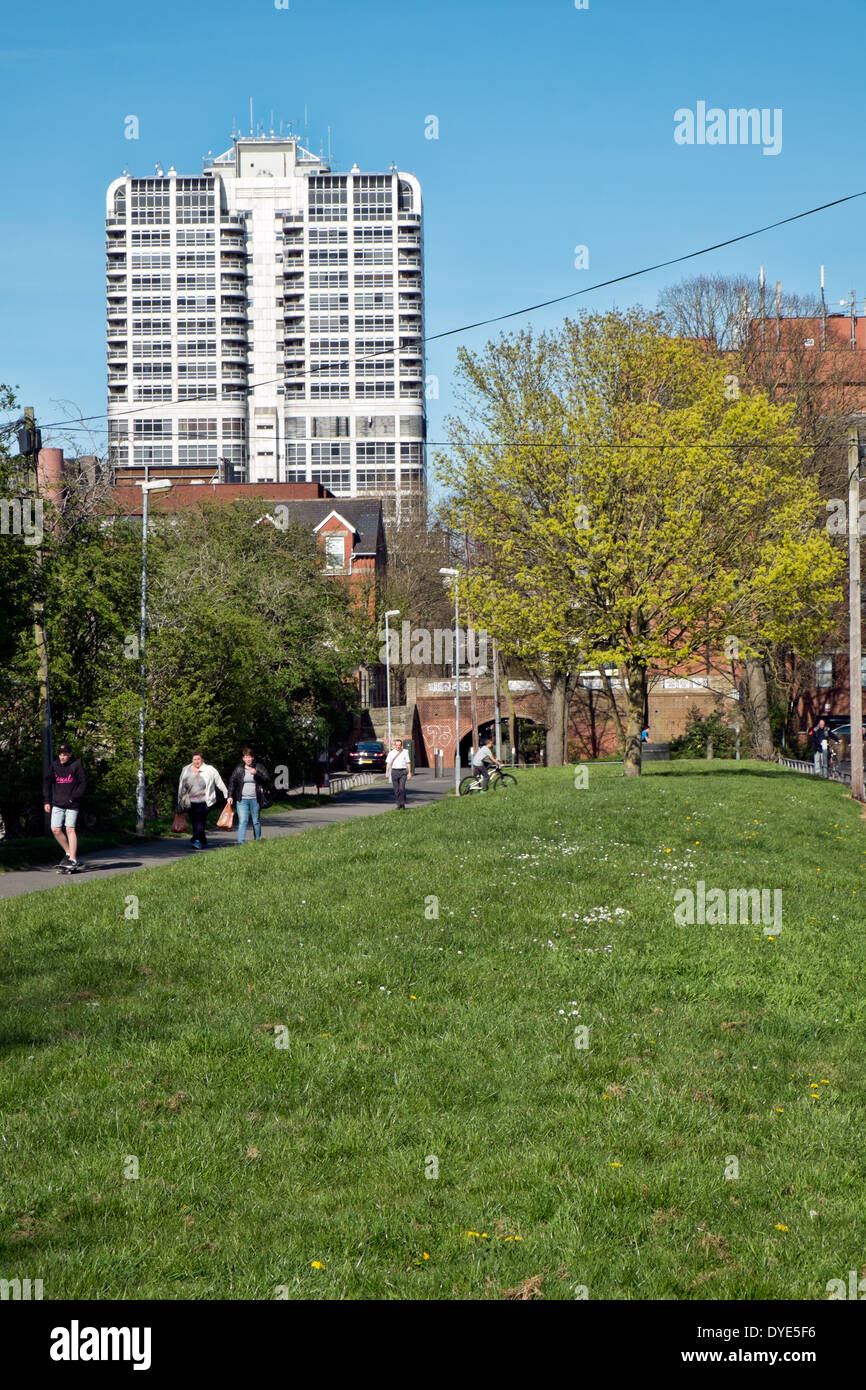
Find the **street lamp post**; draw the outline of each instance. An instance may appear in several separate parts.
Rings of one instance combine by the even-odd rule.
[[[391,720],[390,671],[389,618],[399,616],[400,610],[387,610],[384,615],[385,621],[386,678],[387,727],[387,738],[388,752],[390,752],[392,739]]]
[[[454,603],[455,607],[454,630],[455,705],[455,759],[454,763],[455,779],[455,793],[459,794],[460,773],[460,679],[459,644],[459,605],[458,588],[459,570],[454,568],[440,568],[440,575],[452,577],[454,586]]]
[[[169,489],[173,483],[168,479],[149,480],[136,483],[142,490],[142,555],[141,588],[140,639],[139,650],[140,668],[139,749],[139,761],[136,794],[136,833],[143,835],[145,830],[144,731],[145,725],[146,681],[145,651],[146,633],[147,565],[148,500],[150,491]]]

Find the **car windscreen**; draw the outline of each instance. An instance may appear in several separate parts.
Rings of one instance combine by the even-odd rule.
[[[380,753],[384,751],[383,744],[378,742],[376,743],[362,743],[357,746],[357,752],[363,752]]]

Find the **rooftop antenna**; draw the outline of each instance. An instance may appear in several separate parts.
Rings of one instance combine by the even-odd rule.
[[[856,301],[855,290],[850,291],[850,308],[851,330],[851,338],[850,345],[852,349],[856,347]]]
[[[821,300],[822,331],[821,340],[821,344],[822,352],[826,347],[826,325],[827,311],[825,297],[825,268],[823,263],[820,268]]]
[[[330,168],[331,162],[331,130],[330,125],[327,128],[328,150],[328,165]]]
[[[250,104],[250,137],[253,137],[254,133],[253,106],[253,99],[254,98],[250,97],[249,106]]]
[[[272,139],[274,136],[274,117],[272,109],[270,115],[270,135]]]
[[[305,102],[304,109],[304,142],[305,148],[309,148],[308,123],[308,115],[307,106]]]

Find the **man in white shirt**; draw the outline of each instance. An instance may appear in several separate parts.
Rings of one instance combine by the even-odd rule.
[[[501,768],[501,762],[495,758],[489,746],[491,741],[489,737],[483,737],[472,759],[472,766],[474,771],[482,776],[482,791],[488,790],[490,766],[491,764]]]
[[[412,776],[409,752],[404,748],[402,739],[395,739],[386,761],[386,775],[393,786],[395,795],[396,809],[406,809],[406,784],[407,778]]]

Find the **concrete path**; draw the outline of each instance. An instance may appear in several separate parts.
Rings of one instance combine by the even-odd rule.
[[[82,872],[72,875],[57,874],[55,862],[37,868],[0,874],[0,900],[36,891],[92,881],[139,869],[156,867],[182,859],[218,852],[237,851],[236,828],[230,832],[208,829],[208,851],[191,851],[188,838],[157,840],[143,844],[94,851],[81,861],[88,866]],[[382,777],[371,785],[348,790],[318,806],[267,814],[262,819],[262,839],[268,839],[305,832],[329,825],[395,810],[392,788]],[[452,791],[454,784],[451,778],[435,779],[430,770],[420,768],[408,784],[407,802],[409,810],[427,805]],[[249,827],[248,838],[253,838]]]

